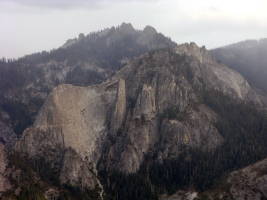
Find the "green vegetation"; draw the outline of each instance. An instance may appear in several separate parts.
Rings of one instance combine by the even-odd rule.
[[[1,106],[3,110],[9,114],[12,121],[15,133],[19,134],[18,135],[22,134],[23,131],[32,124],[32,120],[30,114],[29,114],[27,106],[17,102],[11,102],[0,105],[0,108]]]
[[[109,174],[105,172],[101,172],[101,176],[103,180],[106,184],[105,185],[105,189],[107,193],[105,197],[106,200],[121,200],[123,199],[132,200],[136,199],[141,200],[156,200],[157,198],[157,192],[153,190],[154,188],[153,186],[148,178],[147,173],[145,173],[141,172],[137,174],[133,174],[125,175],[119,172],[115,172],[111,174]]]
[[[80,188],[67,185],[61,186],[58,179],[59,176],[58,171],[54,169],[43,159],[28,160],[26,157],[22,157],[16,153],[12,153],[9,155],[10,165],[14,166],[18,169],[21,169],[21,173],[17,177],[13,178],[13,185],[21,187],[21,192],[19,196],[13,200],[45,200],[44,196],[44,192],[47,187],[51,187],[53,186],[59,189],[60,193],[59,200],[99,200],[99,194],[101,188],[97,187],[93,190],[85,189],[80,189]]]
[[[150,169],[150,181],[159,188],[165,188],[165,190],[171,193],[180,188],[192,186],[201,191],[208,189],[214,184],[216,180],[226,173],[246,166],[266,157],[267,155],[267,148],[266,144],[267,138],[267,119],[265,113],[257,110],[254,105],[250,105],[242,103],[236,103],[236,101],[215,91],[211,91],[203,93],[203,103],[209,106],[220,116],[216,126],[220,133],[224,138],[224,143],[214,152],[209,153],[193,150],[195,149],[187,149],[175,160],[165,160],[162,164],[154,163]]]
[[[27,185],[22,188],[22,191],[20,195],[17,199],[18,200],[46,200],[46,198],[45,198],[43,193],[39,187],[38,185],[34,185],[30,184],[32,185]]]
[[[180,189],[184,189],[190,187],[194,188],[201,192],[209,189],[216,185],[218,180],[229,172],[246,166],[267,157],[267,121],[266,114],[256,108],[256,106],[239,102],[216,91],[207,91],[202,94],[203,102],[215,111],[219,117],[216,126],[220,133],[224,138],[224,143],[213,152],[204,152],[186,147],[181,155],[174,160],[164,160],[161,164],[151,158],[148,158],[137,174],[125,175],[115,172],[112,174],[102,173],[103,181],[107,180],[105,188],[108,193],[107,199],[117,200],[121,200],[125,199],[130,200],[152,200],[157,199],[157,194],[162,193],[167,193],[171,194]],[[167,109],[164,113],[162,117],[170,119],[177,118],[178,109],[176,107]],[[203,195],[203,199],[207,198]]]
[[[164,119],[176,120],[181,121],[185,120],[188,115],[187,111],[180,111],[180,108],[177,106],[173,106],[166,108],[163,112],[159,117],[161,120]]]
[[[74,187],[66,185],[64,187],[64,191],[62,193],[59,198],[59,200],[100,200],[99,194],[100,190],[101,189],[97,187],[93,190],[89,190],[87,189],[81,190],[81,189],[77,187]]]
[[[18,169],[20,169],[22,173],[20,173],[12,179],[13,183],[11,183],[17,187],[20,187],[21,189],[20,195],[16,198],[14,199],[19,200],[46,200],[44,196],[44,193],[41,187],[36,178],[36,175],[29,164],[26,160],[26,159],[22,157],[16,153],[11,153],[9,156],[10,166],[14,166]]]

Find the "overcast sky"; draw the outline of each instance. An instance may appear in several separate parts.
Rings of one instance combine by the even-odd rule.
[[[123,22],[131,22],[135,28],[142,29],[146,25],[152,25],[160,32],[170,37],[175,41],[179,43],[194,41],[200,45],[204,45],[209,48],[212,48],[247,39],[267,38],[267,0],[0,0],[0,57],[17,57],[43,50],[49,50],[61,46],[67,39],[76,37],[80,33],[87,33],[120,24]]]

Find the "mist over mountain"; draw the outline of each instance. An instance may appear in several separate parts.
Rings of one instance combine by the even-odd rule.
[[[267,59],[266,55],[267,49],[267,39],[263,39],[259,40],[249,40],[230,45],[216,49],[212,50],[212,54],[216,57],[217,60],[225,64],[241,73],[252,85],[266,92],[267,92],[267,86],[266,82],[267,76]]]
[[[4,200],[215,200],[241,200],[250,199],[261,200],[267,198],[267,176],[266,169],[267,147],[267,134],[266,93],[258,90],[264,90],[264,72],[261,81],[258,73],[266,70],[266,40],[244,42],[211,51],[192,42],[178,45],[169,38],[159,33],[150,25],[141,30],[135,30],[131,24],[124,23],[118,27],[109,28],[86,35],[80,34],[77,38],[71,39],[57,49],[25,56],[17,60],[1,60],[0,68],[0,198]]]

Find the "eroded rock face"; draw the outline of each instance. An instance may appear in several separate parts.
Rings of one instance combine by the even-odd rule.
[[[200,96],[203,89],[217,90],[240,101],[251,102],[257,104],[261,104],[261,100],[243,77],[236,72],[223,65],[216,63],[204,48],[200,49],[194,44],[185,45],[186,49],[182,54],[176,49],[176,53],[169,51],[163,51],[145,55],[129,64],[116,74],[115,78],[119,77],[126,80],[126,91],[128,100],[131,101],[128,109],[126,122],[115,142],[111,146],[111,150],[108,156],[108,166],[113,166],[112,169],[119,169],[127,173],[135,173],[144,161],[144,156],[161,149],[157,154],[158,160],[178,157],[180,153],[180,149],[185,146],[203,151],[211,151],[215,149],[223,142],[223,138],[219,133],[215,126],[216,120],[216,113],[206,106],[200,104]],[[174,116],[170,116],[169,112],[175,110]]]
[[[186,55],[194,57],[198,59],[200,63],[211,63],[213,62],[213,58],[212,57],[208,52],[205,47],[202,47],[200,48],[193,42],[189,43],[187,43],[179,45],[176,48],[176,53],[180,54],[181,55]]]
[[[156,115],[155,94],[155,90],[151,87],[144,84],[141,93],[139,94],[133,110],[128,112],[127,118],[125,121],[125,126],[121,128],[120,133],[116,137],[121,139],[117,139],[113,145],[112,143],[109,153],[107,161],[108,162],[107,166],[108,166],[113,170],[117,170],[122,171],[126,173],[132,173],[137,172],[140,166],[143,161],[145,155],[153,146],[156,142],[158,138],[157,119]]]
[[[33,126],[25,131],[24,135],[16,145],[16,150],[32,158],[43,158],[55,167],[59,167],[61,184],[68,183],[72,185],[84,187],[94,188],[97,183],[94,180],[96,176],[93,172],[101,155],[102,148],[108,129],[108,117],[116,115],[120,119],[123,115],[123,111],[117,107],[116,101],[123,101],[121,94],[124,89],[124,84],[119,81],[115,81],[96,86],[88,87],[77,87],[69,85],[62,85],[56,88],[49,97],[38,116]],[[116,106],[115,114],[111,114]]]
[[[60,179],[61,184],[70,185],[70,186],[79,187],[83,189],[86,188],[94,189],[97,185],[98,187],[97,173],[95,168],[94,163],[88,163],[87,160],[82,160],[82,159],[74,150],[70,149],[69,149],[65,152],[64,157],[64,159],[59,179]]]
[[[250,86],[246,80],[237,72],[222,64],[217,63],[213,57],[209,53],[205,48],[206,47],[198,48],[195,43],[186,44],[180,45],[176,48],[176,53],[183,55],[188,55],[194,58],[199,61],[199,64],[194,66],[194,70],[195,76],[205,78],[201,80],[205,81],[206,87],[216,89],[230,96],[244,100],[251,101],[258,104],[261,104],[260,96],[256,94],[254,90]]]
[[[143,30],[135,30],[131,24],[124,23],[117,27],[108,28],[102,31],[90,33],[89,35],[80,34],[78,38],[72,39],[68,41],[61,47],[49,52],[43,52],[32,54],[11,62],[7,62],[0,60],[0,88],[1,92],[0,101],[0,107],[11,116],[12,127],[15,133],[20,136],[24,130],[34,122],[38,112],[53,88],[61,84],[71,84],[81,86],[86,86],[94,84],[98,84],[110,77],[125,64],[126,61],[149,51],[164,48],[174,47],[177,45],[166,37],[159,33],[151,27],[148,27]]]
[[[62,184],[67,184],[80,187],[93,189],[99,185],[97,172],[102,170],[111,172],[118,171],[127,174],[138,172],[142,164],[146,162],[146,157],[153,157],[157,162],[178,157],[184,147],[190,148],[205,152],[213,151],[224,141],[216,127],[217,115],[211,108],[203,104],[201,96],[204,90],[217,90],[240,101],[262,104],[257,95],[242,76],[226,67],[215,62],[205,49],[200,49],[192,43],[177,50],[162,50],[148,53],[130,62],[107,82],[98,85],[87,87],[80,87],[69,85],[61,85],[54,89],[39,113],[33,126],[27,129],[20,140],[16,145],[16,150],[32,158],[42,157],[55,168],[59,171],[59,178]]]
[[[40,132],[48,132],[52,134],[46,138],[52,142],[58,141],[62,148],[71,148],[76,150],[83,158],[87,157],[92,161],[93,159],[95,148],[98,142],[101,142],[101,138],[106,132],[106,115],[110,110],[116,99],[116,90],[111,83],[110,85],[90,87],[77,87],[69,85],[62,85],[56,88],[49,97],[37,118],[34,124],[33,128],[26,130],[26,133],[19,144],[32,144],[26,152],[32,156],[38,153],[36,149],[41,149],[45,142],[36,143],[36,139],[27,137],[35,131]],[[111,86],[111,89],[107,88]]]
[[[190,110],[186,115],[186,119],[179,120],[175,119],[171,120],[164,120],[162,124],[161,133],[160,147],[162,150],[159,155],[159,159],[164,159],[177,158],[182,151],[184,146],[190,147],[191,149],[197,148],[200,150],[208,152],[213,151],[217,147],[223,142],[223,138],[218,131],[215,126],[216,118],[216,114],[212,110],[202,104],[198,109],[198,111]]]
[[[114,108],[113,114],[111,117],[111,124],[112,130],[113,132],[117,132],[121,127],[123,122],[124,122],[126,111],[126,96],[125,85],[125,81],[121,79],[118,82],[117,93],[115,109]]]

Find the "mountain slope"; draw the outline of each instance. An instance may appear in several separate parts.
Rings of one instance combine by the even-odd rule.
[[[265,159],[246,167],[242,169],[231,172],[231,173],[217,182],[219,183],[211,189],[202,193],[198,193],[193,190],[181,190],[172,195],[165,195],[167,194],[161,196],[161,200],[204,200],[241,200],[250,199],[257,200],[266,199],[267,195],[266,193],[267,189],[267,176],[266,172],[267,166],[267,160]]]
[[[79,188],[81,192],[98,193],[101,199],[104,192],[106,199],[157,199],[160,193],[172,193],[179,189],[186,187],[192,187],[200,191],[209,189],[223,174],[232,170],[246,166],[267,156],[266,139],[267,120],[265,115],[254,106],[262,107],[262,101],[260,97],[240,74],[215,61],[204,48],[200,48],[192,43],[181,45],[174,49],[158,50],[145,54],[131,61],[105,83],[87,87],[81,87],[69,85],[61,85],[54,89],[39,113],[33,126],[24,131],[22,138],[16,143],[16,150],[43,179],[60,191],[64,190],[70,187]],[[45,171],[41,166],[45,166]]]
[[[0,61],[0,87],[1,91],[0,104],[1,109],[8,113],[11,119],[14,130],[17,134],[21,134],[23,130],[31,124],[45,99],[52,89],[59,84],[68,83],[76,85],[89,85],[99,83],[109,77],[117,70],[121,68],[126,60],[142,54],[151,50],[172,47],[174,47],[176,44],[161,34],[156,32],[154,28],[148,26],[143,30],[135,30],[132,25],[123,23],[122,26],[109,28],[99,32],[92,33],[86,36],[81,33],[78,39],[69,40],[66,44],[59,48],[50,52],[43,52],[27,56],[14,61]]]
[[[256,40],[250,40],[241,42],[227,46],[212,50],[211,53],[215,56],[217,60],[225,64],[241,73],[252,85],[266,92],[267,90],[266,82],[267,74],[267,39],[262,39],[258,41]]]

